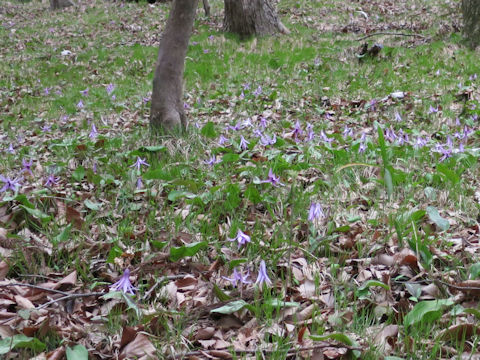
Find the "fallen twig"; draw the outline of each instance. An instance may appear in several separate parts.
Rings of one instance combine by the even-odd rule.
[[[85,293],[69,294],[65,296],[61,297],[57,299],[54,299],[35,308],[35,310],[38,310],[46,307],[54,303],[65,300],[73,299],[75,298],[88,297],[95,296],[93,297],[98,297],[108,294],[104,292],[96,292],[94,293]]]
[[[51,292],[60,294],[65,295],[70,295],[70,293],[55,289],[53,289],[41,286],[23,283],[11,283],[7,284],[4,284],[0,285],[0,288],[9,287],[19,286],[22,287],[27,287],[41,290]]]
[[[234,350],[230,351],[226,350],[221,350],[206,349],[200,350],[192,351],[174,355],[167,357],[168,360],[181,359],[192,356],[207,355],[224,354],[228,353],[238,355],[236,356],[249,355],[255,355],[261,353],[265,355],[278,352],[278,350],[259,349],[255,350]],[[314,346],[289,349],[286,353],[286,355],[291,355],[296,354],[300,352],[334,347],[337,348],[345,348],[349,350],[355,350],[362,351],[362,348],[354,347],[343,344],[323,344],[321,345]]]
[[[425,39],[426,37],[422,35],[418,34],[397,33],[383,32],[376,32],[378,33],[373,33],[360,38],[356,39],[356,41],[360,41],[371,37],[380,35],[399,36],[406,36],[417,37]]]

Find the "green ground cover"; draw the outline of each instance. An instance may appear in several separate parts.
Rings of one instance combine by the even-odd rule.
[[[170,5],[91,0],[63,11],[49,12],[46,1],[19,2],[5,1],[0,4],[0,302],[0,355],[19,359],[65,353],[72,360],[87,350],[91,358],[154,356],[167,359],[185,353],[222,358],[329,358],[451,359],[478,353],[478,294],[480,290],[478,157],[479,122],[478,52],[467,48],[462,40],[460,10],[452,1],[279,1],[277,8],[291,35],[242,40],[222,32],[222,1],[212,1],[212,18],[206,19],[200,8],[185,63],[185,106],[190,123],[187,133],[179,137],[151,137],[148,126],[149,99],[158,44]],[[136,291],[134,296],[109,290],[127,268]],[[382,45],[378,56],[359,56],[363,43]],[[373,33],[399,33],[403,36],[382,35],[360,38]]]

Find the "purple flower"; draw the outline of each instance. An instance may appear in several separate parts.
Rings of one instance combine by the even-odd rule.
[[[243,90],[249,90],[250,88],[250,84],[248,83],[244,83],[243,86]]]
[[[215,155],[212,155],[211,157],[205,160],[204,159],[204,163],[210,166],[212,166],[220,161],[218,160],[217,159]]]
[[[81,99],[77,104],[78,105],[76,105],[78,109],[82,109],[84,106],[84,105]]]
[[[97,163],[95,160],[93,163],[92,170],[95,175],[97,172]]]
[[[49,95],[51,88],[47,87],[45,87],[44,92],[45,95]]]
[[[150,98],[148,97],[143,97],[143,99],[142,99],[145,104],[147,104],[150,100]]]
[[[270,167],[268,175],[268,179],[266,180],[261,181],[261,183],[271,183],[273,187],[281,186],[285,186],[284,184],[280,182],[280,178],[276,176],[273,172],[271,168]]]
[[[137,168],[135,169],[140,170],[142,165],[147,166],[147,167],[150,166],[145,160],[146,159],[142,159],[139,157],[138,156],[136,162],[132,165],[129,167],[133,168]]]
[[[85,90],[81,90],[80,93],[82,96],[88,96],[89,90],[87,87]]]
[[[359,153],[364,153],[366,149],[366,142],[361,142],[358,150]]]
[[[28,162],[26,159],[23,159],[22,162],[22,167],[23,165],[22,172],[27,172],[31,175],[33,175],[33,173],[31,169],[32,163],[33,165],[33,160],[30,159]]]
[[[268,136],[270,135],[264,134],[263,134],[260,139],[260,142],[265,146],[273,145],[275,144],[277,139],[275,134],[274,133],[272,137]]]
[[[437,76],[441,75],[440,74],[440,70],[438,69],[435,74]]]
[[[334,139],[332,138],[328,138],[324,132],[323,129],[320,134],[321,139],[326,143],[331,144],[331,141],[332,143]]]
[[[401,116],[400,115],[396,110],[394,114],[395,119],[397,122],[401,122],[402,120]]]
[[[369,110],[372,111],[376,111],[376,107],[377,101],[376,99],[372,99],[370,102],[369,106]]]
[[[426,146],[427,142],[428,142],[427,139],[425,139],[419,136],[415,141],[413,145],[414,150],[415,149],[418,149],[423,147]]]
[[[477,74],[476,73],[474,74],[469,77],[470,81],[473,81],[477,79]]]
[[[437,108],[436,108],[431,105],[430,105],[428,113],[429,114],[437,113],[439,111],[437,106]]]
[[[142,178],[140,177],[137,178],[136,187],[138,189],[142,189],[143,187],[143,185]]]
[[[15,149],[14,149],[12,144],[10,144],[8,149],[6,151],[11,154],[15,154]]]
[[[98,133],[94,123],[92,121],[91,129],[91,133],[90,131],[89,138],[91,139],[95,139],[98,135]]]
[[[241,149],[243,150],[247,150],[248,148],[249,142],[245,139],[243,135],[241,135],[240,140],[240,144],[239,144]]]
[[[257,137],[261,138],[263,135],[262,130],[260,129],[256,129],[253,131],[253,135],[256,137]]]
[[[42,132],[49,132],[51,129],[51,125],[47,124],[43,125],[41,128]]]
[[[242,124],[238,122],[238,123],[233,126],[231,125],[227,125],[227,129],[235,131],[239,131],[239,130],[243,129],[243,128]]]
[[[236,268],[234,268],[232,276],[232,278],[227,278],[229,277],[222,276],[223,279],[230,281],[233,285],[235,287],[237,287],[237,282],[239,282],[243,284],[248,284],[252,282],[247,278],[250,276],[248,271],[245,275],[240,274],[242,273],[237,272]]]
[[[255,91],[253,93],[255,97],[259,97],[257,96],[261,95],[262,91],[262,87],[259,85]]]
[[[244,91],[242,91],[239,97],[240,97],[240,98],[242,101],[245,97]]]
[[[262,116],[260,118],[260,126],[264,129],[268,126],[268,122],[266,118]]]
[[[44,185],[44,186],[48,187],[52,187],[56,185],[58,185],[60,179],[59,177],[55,177],[52,173],[51,175],[49,175]]]
[[[271,284],[272,286],[272,282],[268,276],[265,262],[263,259],[260,264],[259,272],[258,275],[257,279],[255,283],[256,284],[261,286],[264,282],[265,283],[270,286]]]
[[[208,38],[209,40],[213,40],[214,39],[214,35],[210,35]]]
[[[313,221],[319,220],[325,218],[325,213],[324,215],[323,209],[320,203],[316,203],[312,202],[310,206],[308,218],[308,221],[315,222]]]
[[[251,118],[248,118],[242,122],[242,128],[250,127],[254,126],[253,125],[251,121]]]
[[[209,53],[211,51],[208,49],[204,49],[203,52],[205,54]]]
[[[345,140],[349,137],[353,137],[353,130],[347,126],[346,125],[343,131],[343,134],[342,135]]]
[[[238,243],[238,248],[239,248],[243,245],[245,245],[250,242],[251,242],[251,237],[244,233],[239,229],[235,238],[227,238],[230,242],[237,241]]]
[[[228,141],[228,139],[223,135],[224,134],[220,135],[218,142],[219,146],[220,145],[226,144],[224,143]]]
[[[13,179],[0,175],[0,181],[1,181],[5,184],[0,190],[0,192],[6,192],[7,190],[11,190],[15,192],[16,192],[21,185],[20,181],[24,179],[21,177]]]
[[[385,128],[384,136],[387,140],[393,143],[397,138],[397,136],[392,128],[387,128],[386,130]]]
[[[190,107],[188,103],[184,102],[184,106],[183,104],[184,109],[186,109],[186,110],[190,109]]]
[[[296,141],[298,141],[298,137],[303,135],[303,129],[302,131],[301,126],[298,119],[296,122],[293,130],[292,135]]]
[[[114,90],[115,89],[115,85],[114,85],[111,83],[107,85],[106,90],[107,94],[110,95],[111,95],[111,94]]]
[[[130,281],[129,276],[130,278],[130,271],[127,267],[124,272],[122,276],[119,281],[110,286],[111,289],[115,291],[120,291],[126,294],[129,294],[134,295],[137,288],[134,287]]]

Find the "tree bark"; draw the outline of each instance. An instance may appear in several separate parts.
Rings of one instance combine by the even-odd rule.
[[[53,10],[65,8],[73,5],[73,2],[69,0],[50,0],[50,6],[51,10]]]
[[[462,10],[464,22],[464,34],[472,47],[477,47],[480,43],[480,1],[476,0],[462,0]]]
[[[186,127],[187,123],[182,99],[183,95],[183,82],[184,64],[189,40],[192,30],[198,3],[198,0],[175,0],[172,5],[169,18],[160,43],[158,56],[153,83],[153,89],[151,102],[150,123],[151,127],[155,132],[161,129],[168,131],[181,127]]]
[[[288,34],[288,30],[280,21],[274,9],[267,0],[224,0],[225,9],[224,26],[224,31],[235,33],[241,36],[242,38],[254,35],[271,35],[277,32]]]

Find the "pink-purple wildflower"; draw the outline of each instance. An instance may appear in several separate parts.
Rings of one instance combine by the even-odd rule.
[[[249,236],[239,229],[238,228],[237,234],[235,238],[229,238],[227,237],[228,240],[232,242],[235,241],[238,243],[238,248],[242,247],[241,246],[245,245],[250,242],[251,242],[251,240],[250,236]]]
[[[241,135],[240,140],[240,141],[239,145],[242,150],[247,150],[248,148],[249,142],[245,139],[243,135]]]
[[[115,291],[120,291],[126,294],[129,294],[134,295],[137,288],[134,287],[130,281],[129,276],[130,278],[130,271],[127,267],[124,272],[122,276],[117,282],[110,286],[111,289]]]
[[[267,180],[264,180],[260,182],[263,183],[268,183],[273,184],[271,185],[275,187],[280,186],[284,186],[286,185],[280,182],[280,177],[276,176],[273,172],[271,168],[270,167]]]
[[[94,123],[92,121],[91,130],[89,136],[90,139],[94,139],[98,136],[98,132]]]
[[[24,159],[22,161],[22,173],[25,172],[26,172],[33,176],[33,173],[31,168],[33,163],[33,160],[31,159],[27,161],[28,160]]]
[[[21,177],[16,178],[12,179],[9,177],[5,177],[1,175],[0,176],[0,182],[1,180],[4,184],[4,185],[0,190],[0,192],[6,192],[7,190],[11,190],[15,192],[16,192],[21,185],[22,185],[20,181],[24,179]]]
[[[151,166],[145,161],[146,160],[139,157],[138,156],[136,162],[132,165],[129,167],[133,168],[137,168],[135,169],[140,170],[142,166]]]
[[[233,273],[231,278],[230,278],[223,276],[221,277],[224,279],[231,282],[235,288],[236,286],[237,288],[237,282],[239,282],[242,284],[248,284],[253,283],[249,280],[248,279],[250,275],[248,271],[245,275],[243,275],[236,270],[236,268],[234,268]]]
[[[259,272],[255,284],[260,286],[264,283],[271,287],[272,283],[272,282],[268,276],[265,262],[263,259],[260,263]]]
[[[309,221],[314,222],[322,219],[325,218],[325,215],[321,204],[320,203],[312,202],[309,209],[308,220]]]

